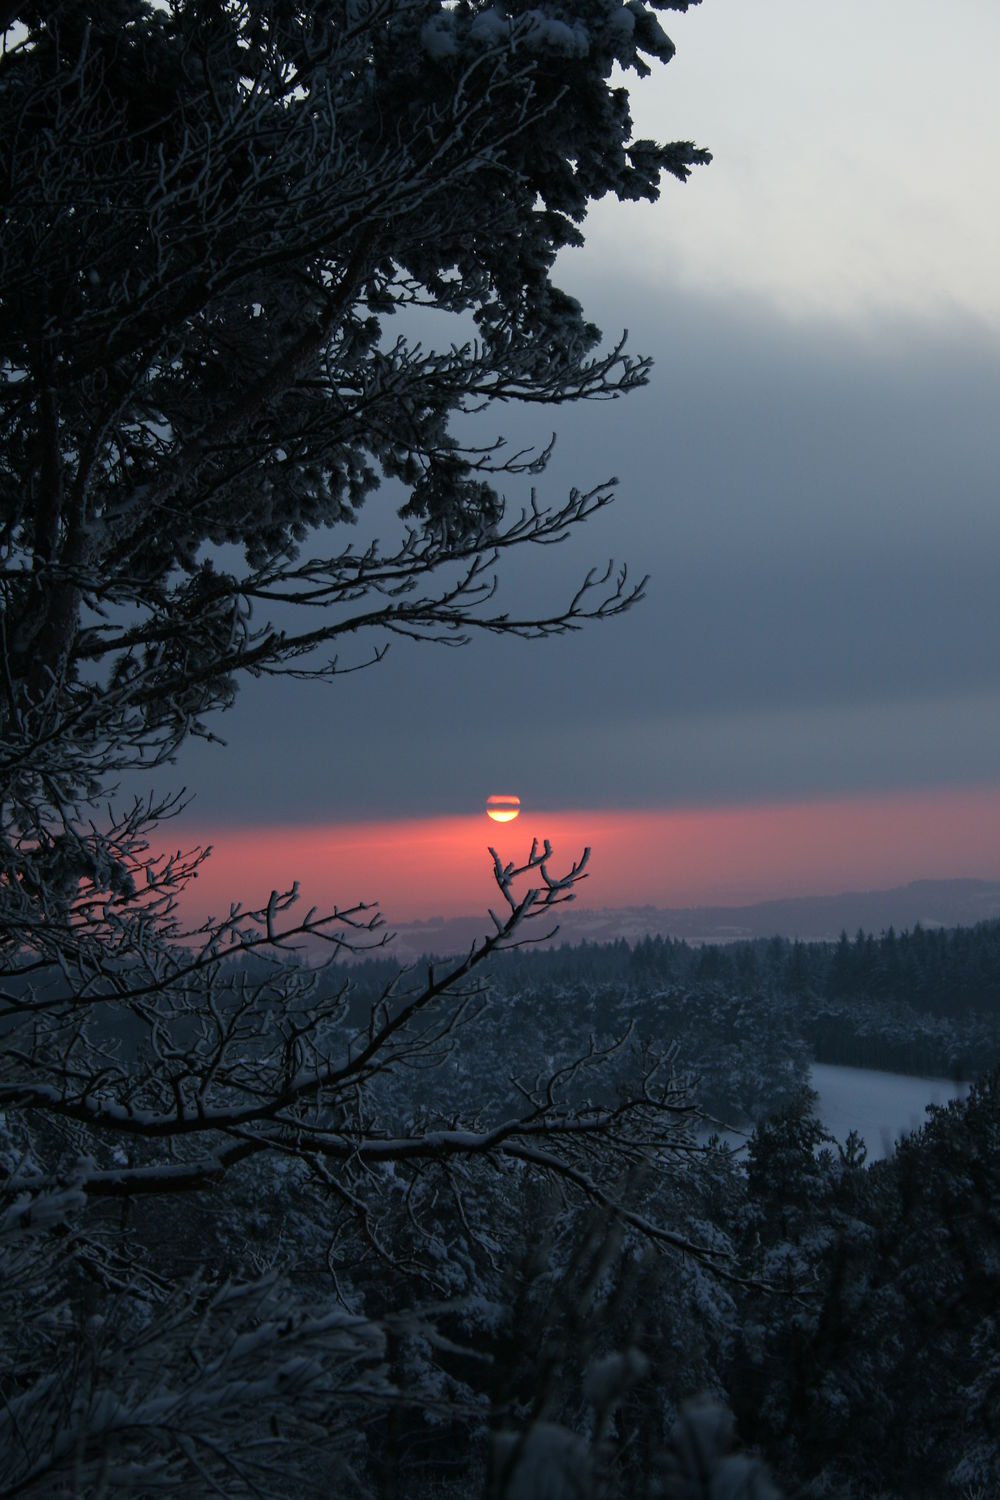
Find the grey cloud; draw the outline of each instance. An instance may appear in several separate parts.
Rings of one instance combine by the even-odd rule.
[[[383,666],[325,687],[250,683],[221,730],[233,740],[228,752],[194,746],[183,755],[179,771],[199,793],[200,813],[255,819],[421,812],[467,807],[495,785],[536,788],[533,800],[564,805],[731,799],[993,777],[1000,696],[1000,508],[998,504],[1000,345],[968,322],[857,331],[783,321],[761,307],[633,287],[635,306],[608,308],[598,286],[584,300],[610,333],[632,313],[635,345],[658,359],[651,387],[624,401],[555,411],[560,439],[549,471],[538,483],[543,497],[618,474],[620,500],[565,547],[532,553],[503,578],[502,602],[512,608],[564,598],[589,563],[613,555],[652,575],[648,601],[625,618],[549,644],[481,639],[463,651],[395,645]],[[545,419],[512,409],[488,413],[487,429],[545,441]]]

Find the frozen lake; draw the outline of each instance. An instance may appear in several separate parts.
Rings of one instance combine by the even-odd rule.
[[[853,1127],[862,1137],[868,1149],[868,1160],[881,1159],[890,1154],[894,1143],[901,1136],[919,1128],[926,1120],[925,1110],[928,1103],[943,1104],[967,1091],[967,1086],[944,1078],[925,1078],[846,1066],[813,1064],[810,1081],[819,1096],[818,1115],[826,1127],[841,1143]]]
[[[869,1162],[886,1158],[900,1137],[917,1129],[927,1121],[925,1111],[928,1104],[943,1104],[967,1091],[968,1084],[958,1084],[946,1078],[914,1076],[854,1067],[815,1063],[810,1069],[810,1084],[818,1096],[817,1113],[824,1126],[842,1144],[851,1130],[855,1129],[865,1142]],[[720,1135],[736,1149],[745,1144],[748,1135],[734,1131],[722,1131]],[[707,1139],[711,1131],[706,1127],[700,1133],[701,1139]]]

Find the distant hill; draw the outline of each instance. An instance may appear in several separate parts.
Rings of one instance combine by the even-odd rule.
[[[716,943],[777,935],[804,940],[835,940],[844,929],[852,936],[859,928],[877,935],[891,926],[901,931],[920,924],[927,928],[964,926],[1000,916],[1000,882],[966,879],[922,880],[884,890],[846,892],[829,896],[789,897],[742,906],[673,908],[639,907],[591,909],[568,906],[561,908],[557,943],[608,942],[623,938],[632,943],[647,935],[681,938],[693,944]],[[396,935],[391,954],[406,961],[427,953],[451,953],[464,950],[489,930],[488,918],[464,916],[393,925]]]

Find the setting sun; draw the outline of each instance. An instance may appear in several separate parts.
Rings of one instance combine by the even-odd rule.
[[[520,798],[513,795],[495,794],[488,798],[486,811],[489,817],[494,821],[504,823],[512,821],[518,817],[520,810]]]

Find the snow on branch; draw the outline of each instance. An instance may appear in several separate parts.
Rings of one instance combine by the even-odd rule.
[[[250,1159],[276,1153],[309,1163],[325,1182],[335,1168],[341,1199],[372,1233],[382,1212],[380,1171],[445,1173],[473,1159],[495,1169],[536,1169],[605,1208],[619,1201],[605,1181],[662,1160],[682,1161],[693,1152],[690,1106],[665,1057],[644,1051],[624,1095],[608,1099],[603,1076],[632,1045],[628,1034],[565,1063],[529,1085],[514,1080],[521,1108],[484,1127],[473,1119],[444,1125],[426,1121],[403,1133],[380,1120],[379,1097],[415,1069],[436,1071],[490,1022],[489,985],[480,978],[494,956],[553,933],[557,911],[586,876],[589,850],[560,871],[550,842],[534,840],[524,861],[506,861],[490,850],[502,908],[490,913],[493,930],[459,959],[430,967],[422,983],[412,985],[405,970],[389,981],[361,1029],[350,1029],[350,975],[330,988],[337,969],[290,967],[281,960],[292,938],[317,935],[329,922],[347,927],[348,938],[333,934],[335,945],[350,946],[353,933],[377,933],[381,919],[363,906],[282,923],[297,894],[276,895],[256,913],[239,912],[198,930],[199,945],[156,946],[145,933],[145,948],[126,963],[127,948],[105,967],[66,951],[56,987],[6,997],[6,1015],[32,1025],[30,1047],[10,1036],[7,1077],[0,1085],[0,1108],[17,1113],[39,1111],[90,1128],[108,1148],[70,1178],[40,1178],[32,1188],[38,1195],[70,1189],[94,1197],[125,1197],[204,1190]],[[657,1242],[696,1253],[694,1243],[621,1207],[628,1224]],[[267,951],[273,964],[254,979],[237,962]],[[111,1161],[114,1140],[131,1140],[139,1157]],[[131,1037],[126,1047],[110,1040],[115,1035]]]

